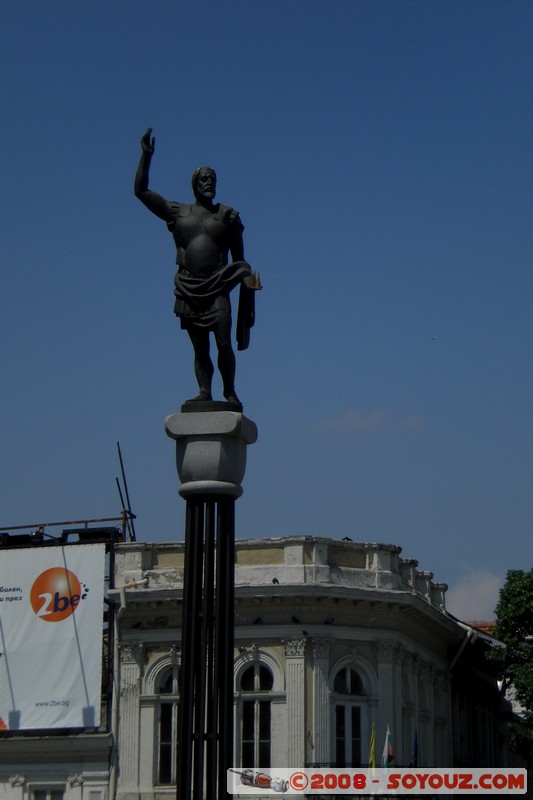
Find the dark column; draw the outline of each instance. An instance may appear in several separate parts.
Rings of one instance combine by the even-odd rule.
[[[177,441],[177,471],[182,482],[179,492],[186,500],[185,563],[184,574],[178,745],[177,760],[177,800],[226,800],[226,771],[233,764],[233,674],[234,628],[235,501],[242,493],[240,482],[245,474],[246,446],[257,439],[257,430],[255,424],[236,411],[173,414],[166,422],[166,433]]]

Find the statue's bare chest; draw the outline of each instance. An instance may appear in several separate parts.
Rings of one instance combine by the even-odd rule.
[[[217,213],[208,212],[203,209],[198,209],[194,206],[184,208],[176,218],[171,229],[176,244],[185,249],[196,239],[208,238],[214,244],[223,249],[227,248],[227,239],[228,233],[226,225]]]

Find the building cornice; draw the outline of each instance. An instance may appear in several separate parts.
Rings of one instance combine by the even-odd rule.
[[[112,748],[112,734],[94,733],[77,733],[56,735],[48,733],[44,735],[33,735],[29,736],[17,734],[0,737],[0,764],[10,766],[16,763],[21,764],[26,763],[33,764],[35,759],[66,762],[81,758],[107,758]]]

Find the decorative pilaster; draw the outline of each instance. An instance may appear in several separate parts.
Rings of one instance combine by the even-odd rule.
[[[418,733],[418,707],[417,703],[418,691],[417,684],[418,682],[416,664],[416,657],[412,652],[405,650],[401,654],[402,668],[402,677],[401,681],[402,691],[402,728],[403,750],[403,763],[408,764],[411,759],[414,741],[415,729]]]
[[[120,750],[120,780],[122,793],[137,787],[139,782],[138,766],[139,762],[139,752],[140,728],[139,721],[140,705],[139,701],[140,693],[142,646],[135,644],[131,646],[120,645],[121,670],[120,701],[120,729],[118,738]]]
[[[394,677],[393,660],[397,645],[391,643],[377,642],[378,662],[378,697],[379,695],[377,733],[378,741],[385,736],[387,725],[389,725],[393,740],[397,739],[396,723],[394,701],[394,697],[398,690],[394,683]]]
[[[426,745],[425,760],[424,764],[430,767],[435,765],[435,740],[434,736],[435,732],[434,715],[434,671],[431,664],[424,662],[420,672],[420,682],[422,689],[422,696],[424,699],[424,707],[421,711],[421,726],[423,739]]]
[[[448,689],[449,684],[447,679],[440,669],[436,672],[433,686],[434,692],[435,734],[435,764],[438,765],[447,763],[451,763],[451,754],[449,745],[450,737],[447,736],[447,719],[446,710],[449,706]]]
[[[327,763],[331,760],[329,748],[330,732],[330,708],[328,683],[329,667],[329,655],[333,640],[317,639],[312,642],[313,666],[313,739],[314,750],[312,761],[316,763]]]
[[[396,652],[396,656],[393,661],[393,674],[394,678],[393,697],[393,718],[395,722],[395,733],[400,738],[396,739],[404,750],[407,745],[403,739],[403,690],[402,682],[403,676],[402,663],[407,653],[404,647],[398,644]],[[396,759],[397,763],[402,763],[405,755],[402,758],[402,754],[396,747]]]
[[[287,767],[301,767],[305,762],[305,744],[306,726],[305,703],[305,651],[306,639],[289,640],[285,642],[285,650],[287,673],[287,700],[288,742]]]

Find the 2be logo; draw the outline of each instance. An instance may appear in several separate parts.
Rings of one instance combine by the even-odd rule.
[[[87,597],[88,588],[81,584],[76,575],[65,567],[54,567],[44,571],[36,578],[31,589],[30,596],[31,605],[36,615],[45,621],[56,622],[63,620],[72,615],[81,601]]]

